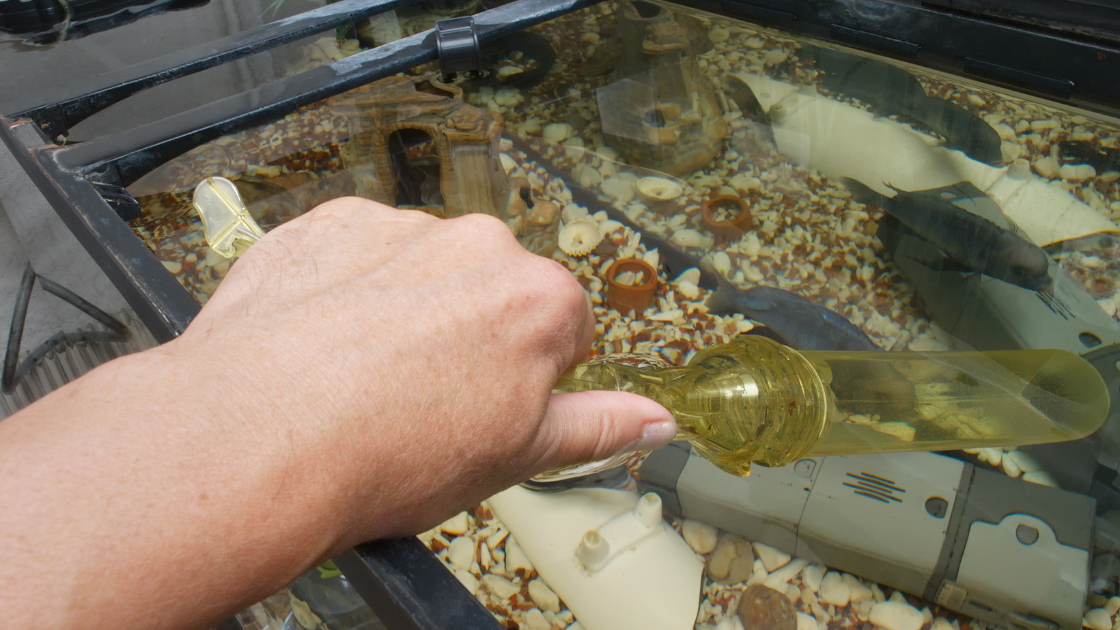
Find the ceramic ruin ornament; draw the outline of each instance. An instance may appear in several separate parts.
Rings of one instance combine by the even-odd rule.
[[[405,130],[417,130],[426,133],[433,141],[439,162],[439,186],[443,201],[442,216],[453,217],[471,213],[489,214],[504,220],[511,197],[505,171],[500,161],[499,144],[502,120],[498,114],[472,106],[464,101],[461,88],[440,82],[432,76],[414,77],[395,76],[380,80],[331,100],[331,113],[346,116],[350,129],[350,140],[342,147],[341,158],[346,169],[353,173],[357,188],[357,195],[394,206],[398,204],[396,186],[399,174],[393,164],[389,143],[393,133]]]
[[[632,163],[676,176],[685,175],[710,164],[721,151],[727,127],[711,84],[703,79],[695,61],[696,51],[688,29],[668,8],[642,0],[629,0],[621,4],[617,13],[621,54],[614,75],[614,82],[597,92],[603,132],[608,142],[620,150]]]

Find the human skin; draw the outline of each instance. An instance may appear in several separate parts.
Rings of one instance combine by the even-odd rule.
[[[560,372],[586,357],[595,326],[583,291],[565,268],[524,251],[499,220],[477,215],[445,220],[350,198],[333,201],[274,230],[243,255],[184,334],[163,346],[108,363],[0,423],[0,604],[5,626],[45,628],[203,628],[278,590],[315,564],[365,540],[419,533],[513,483],[550,468],[667,443],[676,431],[670,413],[652,401],[620,392],[549,393]]]

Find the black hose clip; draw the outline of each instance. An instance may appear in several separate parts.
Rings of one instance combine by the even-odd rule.
[[[437,21],[435,25],[437,48],[443,82],[450,82],[459,74],[463,74],[470,78],[476,78],[481,75],[482,67],[481,49],[473,17],[468,16]]]

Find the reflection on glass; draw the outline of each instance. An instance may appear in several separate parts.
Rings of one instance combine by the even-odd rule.
[[[587,289],[598,322],[593,354],[650,353],[681,366],[703,349],[751,332],[807,352],[892,350],[890,369],[854,367],[840,354],[824,360],[838,405],[826,435],[837,444],[876,438],[940,449],[976,440],[1022,414],[964,401],[968,392],[1013,373],[1044,390],[1061,381],[1003,361],[1006,372],[979,377],[972,367],[934,365],[904,351],[1056,349],[1075,354],[1105,353],[1119,341],[1120,146],[1115,120],[1015,95],[1003,90],[666,4],[637,0],[601,4],[541,25],[484,53],[492,71],[483,79],[443,86],[424,67],[303,109],[280,121],[206,144],[158,169],[130,189],[145,209],[132,227],[192,295],[204,303],[232,263],[209,252],[188,195],[205,176],[231,179],[254,218],[266,231],[328,199],[351,194],[444,216],[480,211],[502,217],[527,249],[565,264]],[[929,539],[917,525],[874,536],[852,525],[855,537],[872,538],[858,558],[882,558],[883,573],[848,556],[829,556],[830,573],[812,556],[846,532],[839,524],[811,539],[797,539],[797,517],[750,532],[750,538],[782,549],[754,547],[690,520],[682,528],[708,565],[696,620],[708,626],[763,614],[739,603],[747,581],[771,580],[816,626],[880,625],[893,592],[895,613],[942,630],[1015,620],[1030,628],[1079,626],[1087,601],[1094,627],[1115,623],[1113,610],[1099,607],[1117,590],[1114,573],[1091,586],[1085,569],[1093,555],[1090,517],[1042,526],[1050,511],[1092,515],[1094,499],[1084,495],[1095,470],[1044,447],[1027,450],[986,448],[954,458],[920,466],[948,507],[962,478],[991,482],[1008,513],[1034,516],[1011,527],[1013,546],[966,589],[936,567],[942,545],[959,555],[970,532],[964,525],[951,536],[934,502],[907,516],[938,531]],[[574,621],[566,602],[549,598],[540,575],[488,507],[479,506],[420,537],[506,626],[563,628]],[[719,477],[711,496],[772,496],[783,506],[807,495],[794,471],[781,479]],[[935,561],[902,566],[886,549],[928,548]],[[1019,524],[1040,533],[1031,545],[1014,537]],[[1030,407],[1048,414],[1053,410],[1038,396],[1023,394]],[[870,510],[847,495],[827,505]],[[1105,494],[1099,506],[1120,506],[1120,495]]]

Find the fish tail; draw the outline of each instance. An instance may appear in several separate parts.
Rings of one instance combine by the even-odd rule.
[[[875,205],[881,208],[885,205],[886,196],[876,191],[860,181],[845,176],[841,181],[844,185],[852,194],[854,199],[861,203]]]
[[[725,314],[737,312],[736,305],[736,294],[739,290],[728,281],[717,274],[717,286],[716,290],[712,292],[706,302],[707,307],[709,312],[717,314]]]

